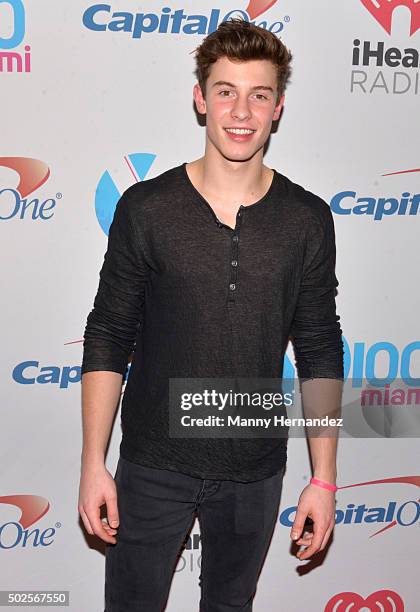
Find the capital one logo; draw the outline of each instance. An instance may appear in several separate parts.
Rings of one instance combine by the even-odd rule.
[[[356,612],[375,612],[380,610],[384,612],[404,612],[404,603],[399,594],[394,591],[387,589],[383,589],[373,592],[365,599],[355,592],[343,592],[335,595],[328,601],[324,612],[345,612],[349,610]]]
[[[261,21],[254,21],[276,4],[278,0],[249,0],[246,9],[232,7],[225,13],[225,8],[217,8],[213,6],[208,14],[197,13],[189,14],[185,9],[178,5],[174,8],[167,6],[162,7],[160,12],[141,12],[135,13],[119,10],[114,12],[111,4],[95,4],[87,7],[82,16],[83,25],[88,29],[95,32],[123,32],[130,33],[133,39],[139,39],[148,34],[161,35],[175,34],[194,35],[207,35],[215,31],[220,23],[238,17],[248,22],[251,22],[279,36],[285,25],[291,18],[287,15],[273,22],[265,18]],[[221,3],[222,7],[226,3]]]
[[[14,171],[17,175],[17,186],[6,185],[4,188],[0,182],[0,222],[15,219],[23,220],[25,219],[41,221],[47,220],[53,217],[56,204],[56,199],[60,199],[62,195],[59,191],[54,198],[43,199],[38,197],[29,198],[29,196],[47,182],[50,176],[50,170],[48,165],[44,161],[32,158],[22,157],[0,157],[0,177],[2,168]]]
[[[35,528],[29,529],[47,513],[50,508],[50,504],[46,498],[35,495],[10,495],[8,496],[0,496],[0,512],[5,505],[17,508],[20,512],[20,517],[16,520],[11,520],[4,523],[0,523],[0,550],[13,549],[18,547],[25,548],[33,548],[50,546],[53,542],[53,538],[56,532],[56,528],[61,526],[59,522],[53,527],[49,527],[45,529]]]
[[[9,51],[19,46],[23,42],[25,35],[25,9],[22,0],[0,0],[0,18],[7,22],[10,15],[11,23],[8,29],[12,32],[9,37],[0,36],[0,73],[7,72],[19,72],[31,72],[31,49],[29,45],[25,45],[23,51]],[[6,19],[3,18],[6,13]]]
[[[95,196],[95,210],[98,221],[104,233],[108,235],[110,226],[114,215],[116,206],[119,199],[124,191],[135,182],[145,179],[156,157],[156,154],[144,153],[132,153],[120,158],[116,164],[110,169],[105,170],[100,179],[97,186]]]
[[[392,18],[395,8],[402,6],[407,7],[410,11],[411,15],[410,36],[416,33],[420,26],[420,4],[419,0],[361,0],[362,3],[388,34],[391,34]]]
[[[395,527],[403,528],[418,527],[420,518],[420,501],[417,497],[417,490],[415,491],[416,499],[407,499],[401,502],[394,499],[389,499],[381,505],[373,506],[368,503],[356,503],[355,498],[344,507],[337,507],[335,513],[335,525],[358,527],[364,525],[370,529],[376,524],[376,529],[368,538],[373,538],[387,532]],[[361,487],[367,487],[389,485],[410,485],[418,489],[420,485],[420,476],[415,475],[386,478],[358,483],[338,487],[339,491]],[[290,506],[282,510],[279,517],[280,524],[285,527],[292,527],[297,506]]]
[[[333,213],[341,216],[352,215],[356,215],[360,218],[371,219],[375,221],[381,221],[390,216],[394,218],[403,216],[411,218],[418,215],[420,206],[420,193],[416,191],[412,193],[406,189],[400,194],[386,195],[382,197],[375,197],[371,195],[359,195],[355,190],[344,190],[334,195],[331,200],[330,207]],[[383,174],[382,177],[405,175],[410,175],[416,173],[420,173],[420,168],[412,168],[414,169],[400,170]]]

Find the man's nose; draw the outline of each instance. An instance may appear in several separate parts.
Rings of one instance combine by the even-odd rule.
[[[246,96],[244,97],[238,96],[233,106],[231,111],[232,117],[240,119],[244,119],[250,116],[250,110],[248,98]]]

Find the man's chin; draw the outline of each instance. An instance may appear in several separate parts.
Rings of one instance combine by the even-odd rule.
[[[249,161],[256,155],[258,151],[246,152],[236,152],[221,150],[220,153],[226,160],[234,162],[245,162]]]

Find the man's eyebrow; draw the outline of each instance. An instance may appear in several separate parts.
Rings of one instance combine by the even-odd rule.
[[[220,80],[215,82],[212,86],[212,87],[221,86],[227,86],[235,88],[236,86],[232,83],[226,81]],[[271,86],[261,85],[257,85],[259,86],[255,86],[251,87],[251,90],[262,90],[269,91],[273,93],[275,92]]]

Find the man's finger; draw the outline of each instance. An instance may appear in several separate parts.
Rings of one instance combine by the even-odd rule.
[[[108,523],[108,519],[106,518],[101,518],[103,526],[108,533],[112,533],[113,534],[117,533],[117,529],[115,528],[110,527],[110,526]]]
[[[293,540],[297,540],[301,535],[304,527],[307,514],[305,511],[299,509],[299,505],[298,507],[294,523],[291,532],[291,536]]]
[[[296,544],[300,545],[304,544],[306,545],[310,545],[313,535],[312,533],[305,533],[302,537],[295,541]]]
[[[332,526],[328,528],[322,541],[321,545],[321,549],[325,548],[326,545],[328,541],[333,530],[334,525],[332,525]]]
[[[106,530],[104,529],[103,524],[100,518],[100,508],[98,507],[88,513],[88,516],[93,529],[93,533],[105,541],[111,543],[116,543],[116,539],[112,536],[108,534]]]
[[[118,510],[117,499],[116,494],[105,499],[107,510],[107,516],[109,525],[114,528],[118,527],[119,523],[119,515]]]
[[[81,517],[84,524],[85,528],[89,534],[93,535],[93,530],[89,520],[86,513],[83,508],[79,508],[79,513]]]
[[[311,545],[305,550],[301,552],[297,553],[298,557],[301,559],[305,559],[309,557],[318,551],[323,540],[327,526],[319,525],[319,522],[315,521],[314,524],[314,536]]]

